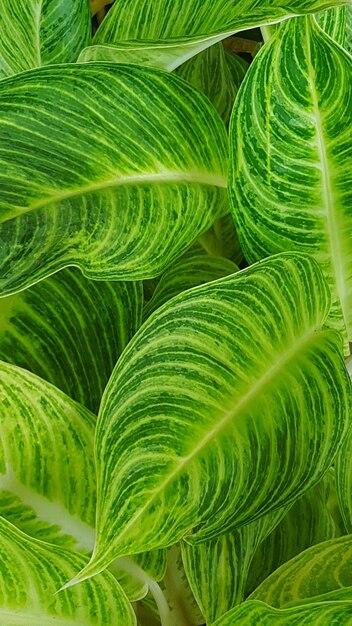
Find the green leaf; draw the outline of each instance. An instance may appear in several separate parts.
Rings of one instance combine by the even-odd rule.
[[[340,510],[346,528],[348,532],[352,533],[352,431],[351,428],[348,435],[345,439],[340,449],[336,459],[336,486]]]
[[[278,608],[284,607],[293,603],[297,604],[308,599],[313,602],[315,597],[330,593],[345,588],[352,588],[352,536],[349,535],[327,541],[314,546],[301,553],[283,565],[273,573],[251,594],[250,599],[260,600]],[[350,598],[352,601],[352,591],[350,591]]]
[[[231,214],[227,214],[215,221],[211,228],[200,236],[197,242],[192,246],[202,247],[208,255],[225,257],[229,259],[237,265],[238,265],[242,262],[244,258],[237,235],[232,215]]]
[[[232,163],[230,177],[230,192],[234,217],[245,256],[250,263],[274,253],[286,250],[304,251],[313,254],[320,264],[331,288],[333,300],[329,324],[344,333],[346,324],[348,337],[352,338],[352,256],[351,243],[352,215],[350,209],[352,182],[352,128],[350,110],[352,91],[352,65],[350,57],[317,26],[313,18],[303,18],[285,23],[262,49],[252,63],[235,103],[230,131]]]
[[[352,602],[332,602],[312,604],[305,606],[288,609],[280,610],[272,608],[261,602],[256,601],[244,602],[241,606],[234,609],[215,622],[212,626],[324,626],[336,624],[336,626],[351,626],[352,622]]]
[[[288,0],[284,6],[280,0],[264,0],[259,4],[254,0],[244,0],[237,2],[230,0],[189,0],[186,4],[183,0],[150,2],[150,0],[120,0],[115,2],[98,29],[93,40],[94,44],[113,44],[122,47],[135,46],[136,39],[141,42],[142,47],[148,45],[150,55],[153,42],[161,41],[163,46],[156,51],[160,61],[160,54],[168,39],[178,57],[174,55],[170,69],[174,69],[196,54],[233,33],[264,24],[280,21],[291,16],[319,11],[346,3],[340,0]],[[169,52],[165,48],[166,63],[170,63]],[[120,62],[125,60],[120,56]],[[180,49],[176,50],[178,44]]]
[[[183,563],[180,544],[178,543],[170,548],[167,552],[167,569],[161,585],[162,590],[170,608],[172,626],[195,626],[204,624],[204,618],[195,599],[189,584],[185,571]]]
[[[251,523],[230,531],[211,540],[192,546],[182,541],[182,551],[184,567],[192,590],[206,620],[209,625],[222,615],[244,600],[244,593],[246,581],[253,557],[257,548],[265,538],[273,529],[287,511],[287,507],[283,507]]]
[[[76,61],[79,53],[89,42],[91,37],[91,31],[89,3],[85,0],[24,0],[2,0],[0,18],[0,79],[32,68],[50,64],[67,63]]]
[[[246,584],[246,596],[250,594],[259,584],[281,565],[303,551],[318,543],[334,538],[340,534],[342,529],[337,524],[329,508],[329,500],[333,494],[333,485],[334,475],[329,472],[320,482],[298,499],[268,537],[258,547],[252,562]]]
[[[340,336],[334,331],[322,330],[330,307],[329,290],[315,261],[302,255],[291,253],[274,257],[236,274],[182,293],[153,314],[126,348],[115,369],[104,394],[95,439],[98,480],[97,528],[95,549],[91,562],[74,582],[97,573],[119,556],[171,545],[185,535],[188,542],[204,541],[236,525],[242,525],[292,501],[314,484],[329,468],[346,431],[349,418],[351,383],[342,358]]]
[[[105,63],[58,66],[38,69],[0,82],[0,159],[5,165],[0,174],[0,264],[1,272],[0,293],[9,295],[27,287],[69,265],[78,266],[88,278],[103,280],[140,280],[161,274],[171,262],[181,254],[219,217],[227,212],[227,139],[224,125],[207,98],[177,77],[154,69]]]
[[[158,308],[166,302],[183,291],[191,288],[223,277],[238,271],[238,267],[231,261],[222,257],[210,256],[203,254],[193,254],[192,250],[182,257],[168,269],[161,277],[156,287],[152,297],[146,305],[144,309],[144,319],[146,319]]]
[[[26,535],[1,517],[0,520],[0,621],[3,626],[26,626],[30,624],[44,626],[105,626],[114,624],[124,626],[136,626],[136,620],[131,606],[121,588],[110,573],[105,572],[93,581],[87,581],[81,586],[56,594],[57,589],[87,560],[83,556],[37,540]]]
[[[239,87],[243,80],[247,71],[249,66],[248,62],[241,57],[237,54],[229,50],[225,50],[225,54],[226,60],[230,70],[234,82],[237,87]]]
[[[237,93],[239,84],[234,82],[232,73],[226,60],[225,52],[222,43],[218,43],[201,52],[178,68],[177,73],[180,77],[192,84],[205,94],[212,102],[226,125],[228,125],[233,106]]]
[[[346,50],[351,54],[352,54],[352,5],[351,7],[350,5],[346,7],[346,29],[345,46]]]
[[[48,541],[63,543],[90,551],[94,542],[94,531],[96,496],[93,445],[95,418],[89,411],[72,400],[59,390],[33,374],[10,364],[0,362],[0,395],[1,444],[0,453],[0,514],[27,533]]]
[[[141,282],[100,282],[87,280],[78,269],[68,268],[19,293],[2,299],[0,306],[0,358],[29,370],[47,380],[95,413],[98,409],[103,391],[113,369],[122,351],[140,326],[143,300],[142,286]]]
[[[347,7],[338,7],[316,14],[315,18],[320,27],[331,37],[337,42],[344,47],[346,36],[346,17]]]

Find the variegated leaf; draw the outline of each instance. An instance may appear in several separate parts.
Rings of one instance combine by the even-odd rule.
[[[320,27],[331,37],[341,45],[344,46],[346,38],[346,33],[347,7],[338,7],[321,12],[315,15],[315,18]]]
[[[336,486],[340,510],[346,528],[348,532],[352,533],[352,430],[351,428],[348,435],[345,439],[339,451],[336,461]]]
[[[341,353],[341,341],[337,332],[323,329],[330,306],[330,293],[315,260],[299,254],[288,253],[274,257],[236,274],[182,293],[159,309],[144,325],[126,348],[113,373],[103,397],[95,439],[98,481],[97,527],[95,549],[90,563],[71,584],[97,573],[119,556],[171,545],[183,537],[192,543],[210,539],[236,525],[242,525],[292,501],[313,485],[329,468],[348,426],[351,386]]]
[[[235,104],[230,130],[232,160],[230,183],[233,214],[246,258],[250,262],[284,250],[297,250],[313,254],[319,262],[330,285],[333,296],[330,324],[352,338],[352,251],[351,247],[352,215],[350,207],[352,196],[352,62],[347,53],[320,29],[313,18],[303,18],[290,21],[282,25],[253,61]]]
[[[177,77],[154,69],[106,63],[58,66],[37,69],[0,82],[0,160],[3,166],[0,172],[0,294],[9,295],[30,286],[66,266],[77,265],[87,277],[100,280],[136,280],[160,275],[171,262],[186,250],[219,217],[228,212],[227,195],[227,139],[224,125],[211,104],[201,93]]]
[[[62,583],[86,562],[86,558],[78,554],[38,540],[28,536],[4,519],[0,517],[0,623],[4,626],[62,626],[105,626],[114,624],[121,626],[137,626],[133,610],[120,586],[109,572],[105,572],[92,581],[87,581],[81,586],[56,594]]]
[[[83,47],[88,45],[91,37],[91,30],[89,6],[87,0],[2,0],[0,16],[0,79],[34,67],[76,61],[79,54]]]
[[[0,358],[31,371],[50,382],[68,395],[96,413],[107,381],[122,351],[141,325],[143,298],[141,282],[100,282],[87,280],[77,268],[67,268],[28,289],[2,299],[0,306]]]

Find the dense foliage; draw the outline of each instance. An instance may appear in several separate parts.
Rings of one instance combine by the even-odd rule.
[[[352,625],[352,519],[352,422],[351,418],[352,262],[352,4],[338,0],[44,0],[0,0],[0,623],[4,626],[206,626]]]

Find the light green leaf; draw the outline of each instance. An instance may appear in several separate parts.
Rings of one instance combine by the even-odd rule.
[[[179,256],[219,217],[228,212],[227,195],[227,139],[224,125],[207,98],[176,76],[148,68],[107,63],[57,66],[35,70],[0,82],[0,159],[4,166],[0,173],[0,294],[9,295],[27,287],[68,265],[78,266],[88,278],[103,280],[140,280],[161,274],[172,261]]]
[[[341,529],[337,524],[329,508],[329,500],[332,496],[334,475],[329,472],[321,481],[297,500],[274,530],[259,546],[253,559],[246,584],[246,596],[250,594],[259,584],[281,565],[301,552],[314,545],[337,536],[341,533]]]
[[[185,542],[181,543],[184,567],[192,590],[206,620],[209,625],[222,615],[244,600],[245,584],[256,549],[277,524],[286,512],[288,507],[283,507],[251,523],[230,531],[211,540],[192,546]]]
[[[192,249],[165,271],[156,287],[152,297],[146,305],[144,309],[143,317],[146,319],[158,308],[173,297],[184,291],[191,288],[223,277],[238,271],[238,267],[231,261],[222,257],[212,256],[204,254],[192,254]]]
[[[234,82],[232,73],[226,60],[225,51],[222,43],[218,43],[201,52],[178,68],[177,73],[180,77],[192,84],[205,94],[212,102],[226,125],[228,125],[233,106],[237,93],[239,84]]]
[[[260,600],[276,607],[284,607],[293,603],[297,604],[311,598],[313,603],[315,597],[330,593],[343,588],[352,588],[352,536],[349,535],[327,541],[314,546],[301,553],[283,565],[273,573],[251,594],[250,599]],[[352,602],[352,590],[349,596]]]
[[[100,282],[87,280],[77,268],[67,268],[28,289],[14,295],[2,299],[0,306],[0,359],[28,369],[61,389],[68,395],[96,413],[107,381],[122,351],[140,326],[143,300],[142,286],[141,282]]]
[[[242,525],[292,501],[314,484],[329,468],[346,431],[349,418],[351,383],[342,358],[340,336],[334,331],[322,330],[330,307],[330,293],[317,264],[309,257],[289,253],[274,257],[236,274],[182,293],[153,314],[126,348],[116,367],[103,397],[95,441],[98,481],[97,528],[95,549],[91,562],[74,582],[103,570],[116,557],[174,544],[183,536],[190,542],[204,541],[236,525]]]
[[[0,79],[34,67],[76,61],[80,50],[89,43],[91,36],[90,12],[87,0],[23,0],[2,0],[0,18]]]
[[[346,7],[346,30],[345,47],[347,51],[351,54],[352,54],[352,5],[351,7],[350,5]]]
[[[262,49],[252,63],[235,103],[230,132],[232,162],[230,178],[230,192],[234,217],[245,256],[250,263],[274,253],[291,249],[312,253],[319,262],[330,285],[334,297],[329,324],[343,332],[346,324],[348,337],[352,338],[352,253],[351,244],[352,214],[350,208],[352,189],[352,118],[350,112],[352,92],[352,63],[347,53],[320,30],[313,18],[303,18],[285,23]]]
[[[289,609],[279,610],[257,601],[244,602],[241,606],[234,609],[215,622],[212,626],[325,626],[329,625],[344,626],[352,626],[352,602],[331,602],[312,604]]]
[[[347,7],[338,7],[316,14],[315,18],[320,27],[331,37],[341,45],[344,46],[346,37],[346,17]]]
[[[200,246],[205,250],[208,255],[225,257],[229,259],[237,265],[238,265],[242,262],[244,258],[237,235],[232,215],[231,214],[227,214],[215,221],[211,228],[200,236],[197,242],[192,246]]]
[[[235,2],[231,0],[189,0],[186,4],[183,0],[150,2],[150,0],[120,0],[115,2],[95,34],[93,41],[96,45],[113,44],[119,46],[123,54],[123,48],[135,47],[136,40],[142,41],[142,46],[150,45],[148,53],[153,55],[153,43],[161,40],[162,45],[157,51],[158,62],[161,63],[160,55],[165,54],[165,67],[169,63],[168,69],[174,69],[196,54],[233,33],[263,24],[280,21],[294,15],[315,12],[346,3],[340,0],[289,0],[284,6],[280,0],[264,0],[259,4],[254,0],[245,0]],[[169,39],[175,55],[170,63],[170,52],[162,50]],[[177,43],[181,47],[177,51]],[[122,55],[119,62],[124,60]]]
[[[1,517],[0,519],[0,621],[3,626],[81,626],[105,626],[109,625],[124,626],[136,626],[136,620],[131,606],[121,588],[110,573],[105,572],[92,581],[87,581],[81,586],[56,594],[63,582],[85,563],[86,557],[37,540],[26,535]]]
[[[80,549],[91,550],[94,543],[94,530],[96,498],[93,445],[95,418],[89,411],[69,398],[59,390],[33,374],[8,363],[0,362],[0,409],[1,431],[0,464],[0,514],[24,531],[47,541],[64,542],[69,546],[69,541]]]

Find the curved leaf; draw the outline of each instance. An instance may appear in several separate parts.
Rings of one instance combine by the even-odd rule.
[[[258,547],[253,559],[246,584],[246,597],[266,578],[280,566],[304,550],[316,544],[339,536],[341,531],[329,509],[328,500],[331,496],[331,483],[335,476],[329,473],[316,485],[297,500],[273,531]]]
[[[260,600],[276,607],[284,607],[293,603],[297,604],[305,600],[344,588],[352,588],[352,536],[349,535],[327,541],[307,549],[283,565],[266,579],[251,595],[250,599]],[[350,597],[352,602],[352,591]]]
[[[229,35],[233,33],[263,24],[280,21],[293,15],[315,12],[346,3],[340,0],[289,0],[284,6],[280,0],[263,0],[260,4],[255,0],[244,0],[237,2],[230,0],[190,0],[186,3],[182,0],[176,0],[172,3],[167,0],[160,0],[156,3],[149,0],[121,0],[115,2],[98,29],[93,40],[94,44],[116,44],[121,47],[123,41],[130,40],[129,45],[133,46],[136,40],[144,40],[143,45],[160,40],[165,44],[169,38],[174,50],[178,39],[180,44],[179,57],[173,59],[171,69],[174,69],[196,54]],[[166,56],[170,54],[165,50]]]
[[[190,252],[181,258],[169,268],[166,271],[161,277],[156,287],[152,297],[146,305],[143,314],[145,320],[158,308],[173,297],[184,291],[196,286],[218,279],[238,271],[238,267],[231,261],[222,257],[212,256],[201,254],[195,255]]]
[[[346,38],[346,33],[347,7],[339,7],[315,14],[315,18],[320,27],[331,37],[341,45],[344,46]]]
[[[227,139],[223,123],[206,97],[177,77],[154,69],[108,63],[59,66],[35,70],[0,82],[0,159],[4,164],[0,174],[0,259],[2,296],[14,293],[69,265],[79,266],[87,277],[100,280],[135,280],[157,276],[221,215],[227,212]]]
[[[68,395],[96,413],[98,409],[104,388],[120,354],[140,326],[143,300],[142,286],[141,282],[100,282],[87,280],[78,269],[68,268],[19,293],[1,300],[0,311],[0,359],[28,369],[61,389]]]
[[[103,397],[95,441],[98,479],[97,529],[95,550],[91,562],[74,582],[103,569],[116,557],[173,544],[183,536],[190,542],[204,541],[236,525],[245,524],[295,499],[317,481],[331,464],[349,420],[351,383],[342,358],[340,337],[336,332],[321,330],[331,305],[328,289],[317,264],[311,259],[295,253],[274,257],[236,274],[182,293],[153,314],[126,348],[115,369]]]
[[[212,626],[324,626],[336,624],[336,626],[352,626],[352,602],[334,602],[320,603],[288,609],[280,610],[270,607],[262,602],[254,601],[244,603],[240,606],[234,609],[215,622]]]
[[[22,0],[2,0],[0,20],[0,79],[38,66],[76,61],[79,53],[84,46],[88,45],[91,35],[91,30],[89,6],[87,0]]]
[[[83,556],[31,538],[20,531],[4,519],[0,517],[0,621],[3,626],[27,626],[33,624],[44,626],[105,626],[112,624],[127,626],[136,626],[136,620],[131,606],[119,585],[110,573],[105,572],[93,581],[88,581],[79,587],[55,594],[64,581],[86,561]]]
[[[348,532],[352,532],[352,429],[345,439],[340,449],[336,459],[336,485],[340,511],[346,528]]]
[[[352,92],[352,61],[341,47],[323,33],[312,18],[303,18],[285,23],[262,49],[251,65],[235,104],[230,128],[232,160],[230,183],[233,213],[246,258],[251,262],[280,251],[293,249],[314,254],[323,269],[334,295],[329,324],[345,333],[346,324],[348,337],[352,337],[352,256],[351,243],[352,215],[350,209],[352,186],[352,118],[350,112]]]
[[[287,511],[286,506],[258,519],[251,523],[223,534],[211,540],[192,546],[182,541],[182,553],[185,570],[193,593],[206,619],[207,623],[211,624],[222,615],[244,600],[244,591],[247,578],[256,549],[277,524]]]

